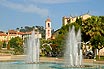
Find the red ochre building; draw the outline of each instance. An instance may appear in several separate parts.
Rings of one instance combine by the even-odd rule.
[[[14,30],[8,30],[8,32],[7,33],[1,32],[0,33],[0,41],[5,42],[3,41],[7,42],[11,39],[17,37],[19,37],[23,39],[24,41],[25,38],[30,36],[32,32],[33,31],[29,32],[22,32]],[[41,34],[37,31],[35,34],[37,34],[33,36],[36,36],[37,38],[41,38]]]

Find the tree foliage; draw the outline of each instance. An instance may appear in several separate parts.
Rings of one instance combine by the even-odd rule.
[[[95,48],[100,49],[104,47],[104,43],[103,45],[104,41],[104,19],[103,21],[104,17],[104,16],[92,16],[92,17],[85,20],[80,19],[82,18],[78,18],[77,17],[76,22],[72,23],[68,23],[67,25],[60,27],[62,28],[58,31],[58,35],[56,36],[55,43],[56,44],[59,46],[64,46],[65,42],[64,44],[66,38],[68,38],[66,36],[69,30],[69,28],[71,28],[74,24],[75,28],[75,32],[76,31],[80,28],[81,28],[81,34],[83,43],[84,42],[90,41],[94,49]]]
[[[14,37],[16,38],[12,38],[9,42],[11,48],[14,48],[14,54],[18,54],[16,55],[23,54],[24,53],[23,46],[23,40],[19,37]]]
[[[0,43],[0,49],[2,49],[3,42],[1,40]]]
[[[6,42],[4,40],[3,45],[2,49],[3,48],[6,48]]]
[[[15,28],[21,32],[29,32],[33,30],[34,28],[38,28],[39,32],[42,34],[42,38],[45,38],[45,28],[42,26],[36,26],[28,27],[30,26],[27,26],[23,27],[19,28],[21,29],[17,28]]]
[[[100,50],[101,49],[104,47],[104,37],[99,35],[96,35],[95,37],[90,40],[92,44],[93,46],[94,44],[94,48],[96,48]]]
[[[100,49],[104,47],[104,44],[103,44],[104,40],[102,39],[104,37],[104,20],[102,20],[104,17],[100,16],[99,17],[98,16],[92,16],[92,17],[82,22],[82,34],[83,35],[82,38],[83,38],[83,41],[91,41],[91,44],[93,45],[93,48],[97,48],[97,49]],[[101,45],[98,45],[101,44]],[[83,38],[84,37],[84,38]]]

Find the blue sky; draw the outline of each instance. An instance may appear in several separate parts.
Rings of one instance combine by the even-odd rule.
[[[62,25],[62,17],[65,16],[69,17],[70,15],[74,16],[78,16],[86,13],[89,11],[89,14],[97,16],[104,15],[104,0],[0,0],[0,30],[5,31],[12,29],[16,29],[17,27],[21,28],[19,27],[30,26],[45,26],[45,19],[46,21],[47,17],[51,17],[50,18],[52,22],[52,29],[56,29],[55,30],[59,29]]]

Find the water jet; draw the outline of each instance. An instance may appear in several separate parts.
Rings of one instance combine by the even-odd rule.
[[[65,66],[68,67],[78,67],[82,66],[82,56],[81,43],[81,33],[80,28],[76,34],[75,32],[75,28],[73,25],[72,29],[69,29],[69,31],[66,42],[66,46],[64,58],[65,62]]]
[[[27,38],[25,44],[24,44],[26,47],[25,52],[26,50],[26,58],[25,62],[28,63],[39,63],[39,55],[40,47],[40,43],[39,38],[36,37],[35,35],[36,35],[34,30],[33,30],[31,35],[29,35],[31,36]]]

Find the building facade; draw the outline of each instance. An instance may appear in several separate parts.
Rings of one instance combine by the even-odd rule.
[[[7,41],[7,34],[5,33],[0,33],[0,41],[3,41],[1,42],[6,41]]]
[[[64,16],[62,19],[63,24],[61,25],[66,25],[66,24],[75,22],[77,18],[82,18],[82,20],[85,20],[91,17],[91,14],[90,16],[87,12],[87,14],[84,14],[80,16],[72,17],[73,16],[68,17]]]
[[[21,32],[14,30],[8,30],[8,32],[6,33],[0,33],[0,41],[5,42],[3,41],[7,42],[13,38],[18,37],[22,38],[23,40],[31,35],[32,31],[28,32]],[[37,28],[35,31],[35,35],[34,36],[38,38],[41,38],[41,32],[40,34]]]

